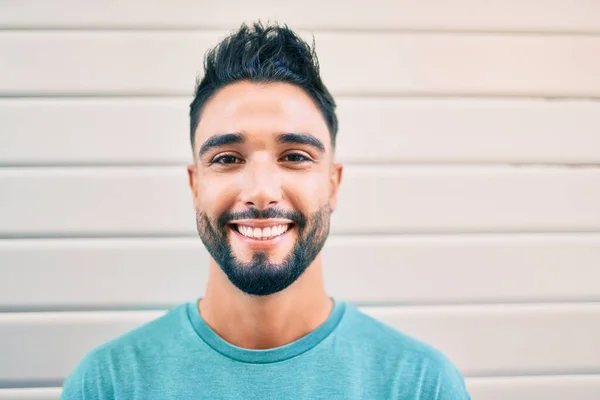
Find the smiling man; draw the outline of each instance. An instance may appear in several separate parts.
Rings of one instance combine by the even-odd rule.
[[[337,129],[334,100],[321,80],[315,51],[287,27],[254,25],[251,29],[244,25],[207,54],[204,75],[198,84],[190,112],[193,163],[187,167],[199,235],[210,256],[209,278],[204,297],[172,309],[163,316],[91,351],[65,381],[62,399],[304,399],[469,400],[462,375],[441,352],[364,314],[353,305],[327,296],[323,278],[322,250],[329,234],[330,218],[336,207],[343,167],[334,158]]]

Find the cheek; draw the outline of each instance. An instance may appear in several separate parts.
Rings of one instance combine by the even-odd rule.
[[[231,208],[235,201],[237,193],[235,185],[225,179],[212,179],[206,176],[202,176],[199,181],[203,183],[199,187],[197,205],[199,211],[205,212],[212,217],[218,216],[225,211]]]
[[[329,185],[328,179],[321,174],[315,174],[317,173],[305,176],[300,179],[293,177],[291,179],[287,180],[285,186],[287,195],[293,206],[303,210],[309,210],[313,211],[321,207],[328,201]]]

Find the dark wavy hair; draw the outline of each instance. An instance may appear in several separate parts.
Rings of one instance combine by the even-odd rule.
[[[335,140],[338,128],[338,123],[335,111],[336,105],[333,97],[323,83],[320,76],[318,59],[316,54],[314,38],[311,46],[285,25],[284,26],[272,25],[264,27],[261,22],[255,22],[251,28],[244,24],[235,32],[228,36],[206,53],[204,61],[204,76],[197,80],[194,99],[190,105],[190,141],[193,149],[195,132],[200,119],[203,106],[218,90],[227,85],[239,81],[247,81],[261,83],[280,82],[293,84],[303,89],[314,101],[322,113],[330,132],[332,147],[335,148]]]

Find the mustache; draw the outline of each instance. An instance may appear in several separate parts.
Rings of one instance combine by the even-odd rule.
[[[285,210],[274,208],[270,208],[262,210],[255,208],[251,208],[247,210],[234,212],[227,212],[220,215],[217,220],[217,226],[223,228],[230,222],[234,220],[249,219],[270,219],[275,218],[284,219],[288,219],[292,221],[301,229],[305,227],[307,223],[307,218],[300,212],[293,210]]]

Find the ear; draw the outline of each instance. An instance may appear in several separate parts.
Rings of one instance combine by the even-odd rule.
[[[329,202],[330,208],[332,212],[337,208],[339,188],[341,184],[343,172],[343,165],[340,163],[331,163],[330,181],[330,185]]]
[[[194,210],[196,210],[196,205],[198,197],[198,189],[199,189],[197,173],[197,164],[189,164],[187,167],[188,177],[188,181],[190,189],[192,193],[193,200]]]

